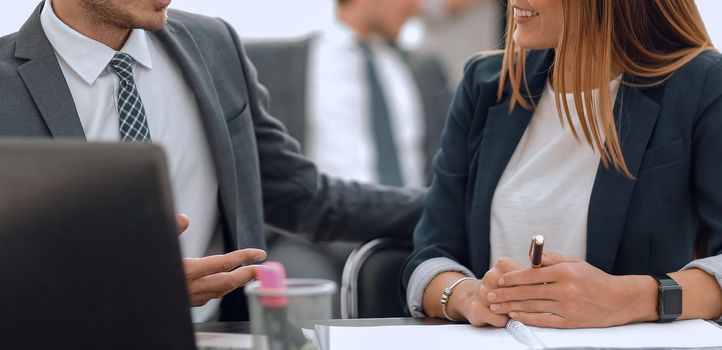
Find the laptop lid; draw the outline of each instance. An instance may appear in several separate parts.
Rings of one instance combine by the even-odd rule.
[[[176,231],[165,157],[159,147],[151,145],[91,144],[83,142],[10,140],[0,141],[0,349],[195,349],[189,305]]]

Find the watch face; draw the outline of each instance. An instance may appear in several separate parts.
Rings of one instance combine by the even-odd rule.
[[[677,286],[669,286],[663,287],[662,294],[663,310],[665,315],[681,315],[682,311],[682,291],[681,287]]]

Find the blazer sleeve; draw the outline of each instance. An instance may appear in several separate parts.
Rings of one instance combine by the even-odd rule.
[[[312,241],[328,241],[339,240],[362,241],[380,237],[410,237],[422,212],[424,190],[402,189],[341,181],[320,173],[312,162],[301,155],[299,144],[287,134],[283,125],[267,113],[269,97],[266,90],[258,81],[256,70],[246,55],[235,31],[226,23],[228,30],[233,38],[246,80],[249,105],[254,127],[261,173],[263,207],[265,222],[277,229],[303,234]]]
[[[402,275],[404,294],[414,270],[425,261],[436,258],[446,258],[465,266],[469,266],[469,256],[467,245],[466,213],[468,172],[471,154],[468,141],[477,98],[474,88],[475,67],[490,58],[482,58],[470,62],[467,66],[464,78],[457,89],[451,105],[442,136],[440,149],[434,159],[434,179],[425,200],[423,215],[414,233],[414,251],[405,264]]]
[[[692,147],[693,166],[692,173],[693,188],[697,204],[697,209],[704,229],[708,234],[705,255],[710,256],[722,255],[722,135],[722,78],[722,62],[716,61],[707,78],[704,89],[705,93],[702,102],[700,115],[693,130]]]
[[[694,260],[681,270],[696,268],[706,272],[715,278],[722,289],[722,165],[720,161],[722,153],[722,138],[720,134],[722,130],[722,79],[721,62],[717,61],[708,75],[703,91],[707,92],[703,98],[702,112],[694,127],[692,148],[693,156],[693,188],[702,225],[702,232],[706,232],[706,241],[702,244],[704,251],[698,252],[706,257]],[[722,322],[722,315],[715,321]]]

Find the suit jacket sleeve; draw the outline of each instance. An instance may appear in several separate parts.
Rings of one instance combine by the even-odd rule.
[[[447,258],[462,265],[468,266],[469,258],[467,244],[466,212],[468,171],[471,156],[468,145],[469,135],[475,107],[474,71],[481,59],[470,63],[453,99],[441,140],[441,147],[434,160],[435,176],[426,198],[424,213],[414,234],[414,251],[407,261],[403,271],[402,279],[405,290],[414,271],[421,263],[434,258]]]
[[[722,129],[722,71],[718,60],[708,75],[704,90],[706,95],[702,98],[700,114],[693,131],[692,158],[693,163],[692,176],[697,208],[703,226],[702,230],[707,233],[705,251],[700,253],[709,256],[722,255],[722,164],[719,157],[722,153],[722,138],[719,133]]]
[[[306,234],[308,238],[314,241],[348,240],[361,241],[381,237],[410,237],[421,213],[424,191],[376,186],[342,181],[320,174],[312,162],[301,155],[298,143],[287,134],[283,126],[267,113],[268,95],[264,87],[259,84],[255,69],[246,55],[234,30],[226,24],[233,37],[246,80],[250,111],[253,121],[260,165],[265,223],[282,230]]]

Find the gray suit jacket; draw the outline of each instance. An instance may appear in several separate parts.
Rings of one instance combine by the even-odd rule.
[[[315,37],[302,38],[304,39],[251,42],[245,44],[246,53],[258,70],[260,80],[269,91],[272,98],[270,105],[270,112],[287,126],[289,134],[299,141],[302,146],[305,144],[306,128],[308,118],[307,100],[309,51]],[[440,145],[440,136],[451,100],[452,90],[439,62],[431,56],[401,51],[419,89],[424,115],[423,123],[426,131],[424,139],[425,171],[425,180],[430,183],[433,175],[432,161]]]
[[[288,135],[281,124],[267,113],[268,96],[257,80],[255,70],[246,57],[236,33],[227,23],[217,19],[171,10],[167,25],[155,34],[164,44],[166,49],[176,60],[188,84],[194,91],[212,153],[219,183],[223,225],[228,250],[246,247],[264,247],[264,222],[287,231],[306,233],[311,240],[365,240],[380,236],[410,236],[421,212],[421,192],[389,189],[339,181],[318,173],[314,165],[300,154],[298,143]],[[51,45],[39,23],[42,3],[17,33],[0,38],[0,137],[30,137],[85,138],[73,99]]]

